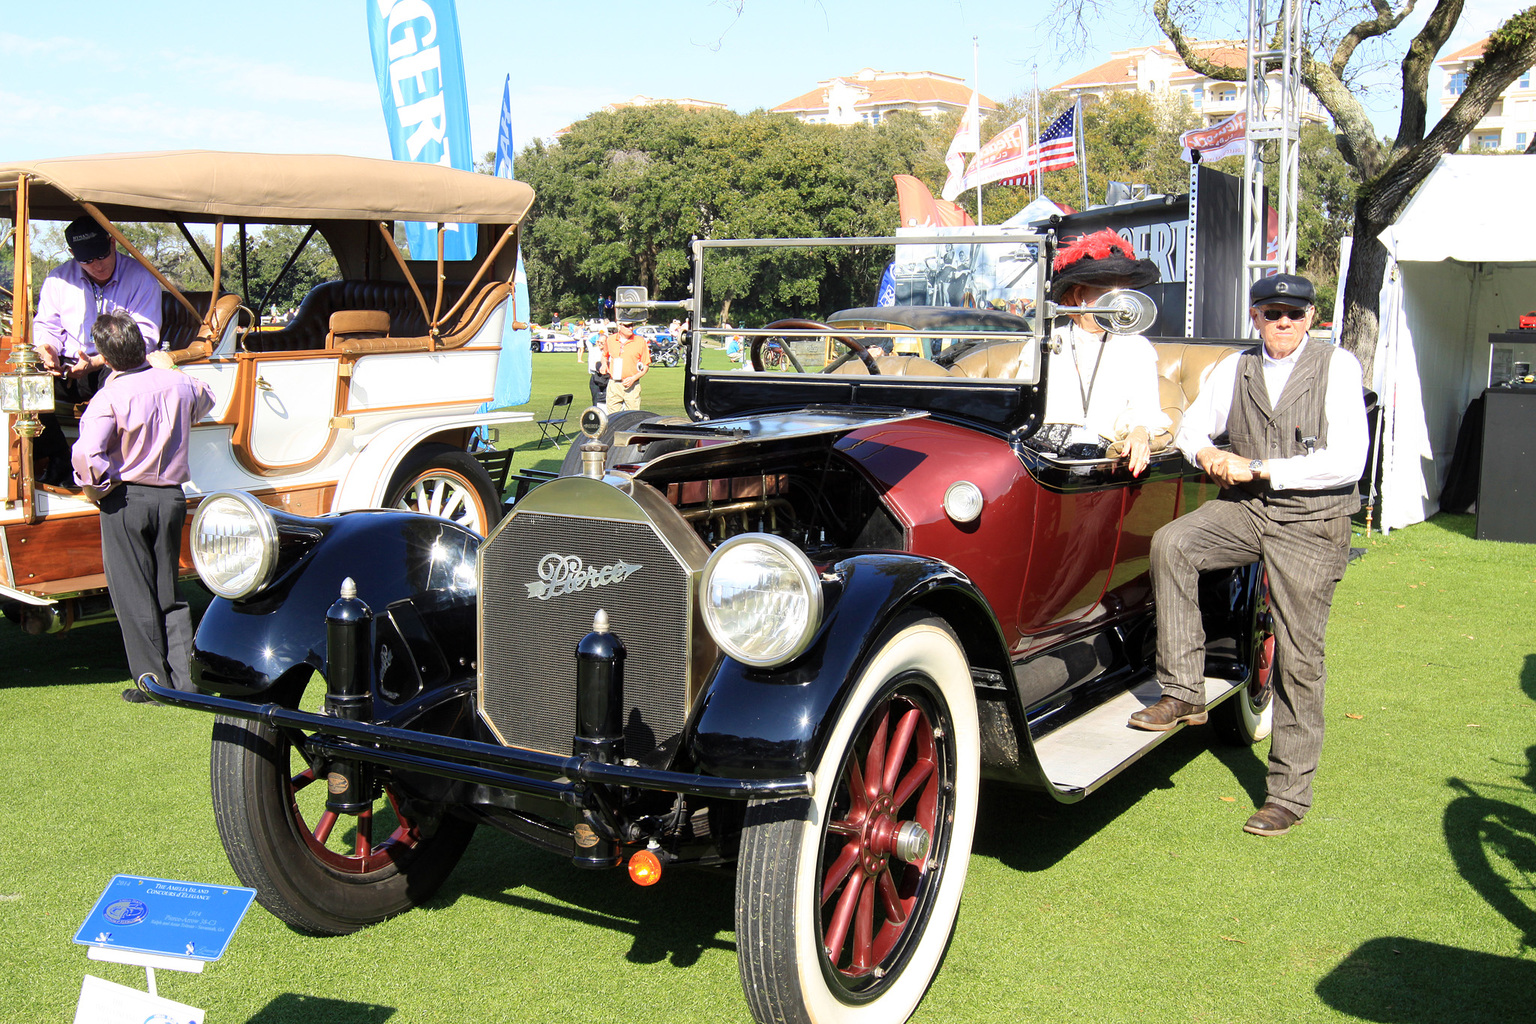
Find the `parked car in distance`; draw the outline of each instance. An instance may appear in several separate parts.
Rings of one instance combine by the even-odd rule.
[[[482,535],[500,518],[499,486],[466,448],[476,427],[532,419],[529,413],[477,412],[492,395],[511,295],[518,226],[533,197],[526,184],[433,166],[342,156],[306,156],[189,151],[55,159],[0,165],[0,189],[14,200],[16,229],[0,241],[17,309],[4,344],[8,371],[32,355],[31,244],[39,224],[92,216],[161,281],[161,345],[182,370],[212,386],[217,404],[191,431],[188,503],[193,510],[209,492],[238,488],[285,512],[318,515],[350,509],[396,507],[443,515]],[[56,632],[111,615],[97,532],[97,510],[76,487],[40,483],[27,433],[37,425],[36,411],[10,410],[9,470],[0,522],[0,609],[32,632]],[[280,325],[260,321],[272,294],[245,293],[244,260],[219,255],[254,245],[264,225],[307,225],[295,238],[290,266],[308,246],[329,247],[341,276],[315,286]],[[207,291],[180,288],[130,243],[118,224],[152,223],[178,231],[197,249],[212,279]],[[469,261],[410,260],[386,228],[397,219],[472,225],[480,254]],[[34,365],[0,379],[37,390],[47,411],[54,412],[52,384]],[[77,436],[77,409],[57,411],[67,441]]]
[[[1034,788],[1065,804],[1086,798],[1173,734],[1127,729],[1128,715],[1158,700],[1148,564],[1152,532],[1216,491],[1173,450],[1133,477],[1122,459],[1062,459],[1028,447],[1045,408],[1052,323],[1043,274],[1029,316],[951,308],[829,310],[752,329],[706,329],[695,311],[694,337],[742,336],[751,369],[705,369],[695,345],[684,385],[688,418],[588,410],[568,472],[531,489],[488,537],[408,512],[357,512],[322,518],[289,516],[236,493],[220,495],[194,526],[194,552],[241,543],[204,578],[218,593],[195,638],[196,695],[144,683],[158,701],[213,712],[213,811],[236,872],[271,912],[298,929],[336,935],[385,919],[427,898],[447,877],[479,824],[570,857],[573,871],[626,867],[641,885],[684,867],[736,867],[736,942],[746,1003],[757,1021],[896,1024],[913,1013],[944,958],[962,899],[982,783]],[[1263,574],[1252,565],[1209,574],[1202,583],[1213,732],[1250,744],[1268,731],[1273,641]],[[1178,418],[1213,364],[1236,349],[1181,341],[1158,346],[1165,405]],[[770,264],[750,241],[696,242],[694,295],[719,294],[710,271]],[[840,267],[837,240],[774,240],[771,259]],[[859,240],[858,264],[878,269],[898,260],[905,239]],[[1103,320],[1124,333],[1137,329],[1134,300],[1109,296]],[[917,343],[922,355],[874,355],[897,340]],[[1053,236],[1025,236],[1049,268]],[[766,350],[780,350],[785,366],[768,373]],[[318,688],[329,712],[304,711]]]
[[[548,329],[538,329],[533,332],[531,345],[534,352],[574,352],[580,349],[580,341],[570,334]]]

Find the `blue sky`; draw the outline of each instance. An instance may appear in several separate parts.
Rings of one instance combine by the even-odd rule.
[[[819,80],[869,66],[885,70],[928,70],[972,78],[972,36],[981,37],[981,90],[997,100],[1030,87],[1034,67],[1044,88],[1099,63],[1109,51],[1161,40],[1150,14],[1095,23],[1089,52],[1062,56],[1056,34],[1040,22],[1048,5],[985,0],[751,0],[741,16],[720,0],[573,0],[535,3],[458,0],[475,153],[493,149],[503,78],[511,73],[516,144],[547,135],[605,104],[640,94],[715,100],[742,112],[778,104],[814,87]],[[365,31],[365,0],[158,1],[152,5],[88,2],[10,4],[0,34],[1,162],[102,152],[192,148],[389,155]],[[1452,49],[1479,38],[1515,9],[1510,1],[1470,0]],[[1396,124],[1389,91],[1376,110],[1383,131]]]

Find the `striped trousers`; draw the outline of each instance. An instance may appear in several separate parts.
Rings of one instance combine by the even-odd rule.
[[[1199,573],[1262,561],[1268,573],[1275,639],[1274,712],[1267,782],[1268,799],[1302,816],[1312,805],[1312,780],[1318,764],[1324,736],[1325,635],[1333,594],[1348,561],[1350,518],[1276,522],[1269,518],[1260,500],[1212,500],[1157,531],[1153,538],[1150,566],[1157,612],[1157,674],[1165,695],[1203,705],[1205,640],[1198,601],[1197,586]]]

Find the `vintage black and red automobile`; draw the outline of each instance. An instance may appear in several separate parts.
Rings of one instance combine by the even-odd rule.
[[[143,684],[159,701],[218,713],[211,754],[214,812],[235,871],[272,913],[302,930],[340,934],[390,917],[431,896],[481,824],[571,857],[573,870],[627,866],[639,882],[687,865],[736,866],[739,968],[749,1008],[758,1021],[899,1022],[911,1014],[940,966],[962,896],[982,782],[1037,788],[1066,803],[1083,799],[1170,735],[1127,728],[1128,714],[1157,700],[1148,558],[1153,532],[1215,491],[1171,449],[1135,478],[1114,458],[1060,460],[1023,444],[1041,426],[1053,310],[1042,273],[1023,312],[933,307],[861,308],[721,332],[693,316],[694,339],[749,338],[751,367],[705,368],[713,349],[692,345],[684,417],[587,413],[590,440],[561,475],[530,489],[485,538],[452,522],[400,511],[359,511],[315,518],[286,515],[236,491],[203,500],[192,543],[203,580],[218,593],[195,638],[200,695]],[[1266,733],[1271,639],[1262,575],[1252,565],[1204,580],[1212,721],[1232,740],[1251,743]],[[887,263],[896,239],[697,242],[694,293],[705,300],[793,261]],[[1228,347],[1179,341],[1158,345],[1165,405],[1176,419]],[[1137,329],[1137,302],[1111,294],[1103,318],[1127,334]],[[1000,239],[1050,257],[1050,233]],[[761,357],[771,342],[787,356],[775,371]]]

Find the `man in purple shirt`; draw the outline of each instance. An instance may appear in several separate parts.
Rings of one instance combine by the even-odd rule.
[[[130,314],[138,326],[147,352],[159,348],[161,313],[161,286],[151,273],[133,258],[118,253],[108,232],[88,216],[69,223],[64,234],[73,258],[51,271],[42,284],[33,325],[33,345],[46,370],[57,375],[55,397],[71,404],[87,401],[107,376],[106,363],[91,339],[92,327],[100,314],[122,310]],[[35,444],[37,457],[51,460],[40,476],[44,483],[61,484],[68,480],[68,455],[63,435],[51,415],[44,417],[45,431]]]
[[[156,353],[153,366],[146,360],[144,339],[134,317],[124,309],[98,317],[91,338],[112,372],[85,410],[71,458],[76,478],[99,503],[104,570],[134,680],[148,672],[177,689],[190,690],[191,614],[178,589],[179,555],[187,504],[181,486],[190,478],[187,455],[192,425],[211,410],[215,398],[209,385],[176,370],[166,356]],[[124,690],[123,699],[136,704],[150,701],[140,690]]]

